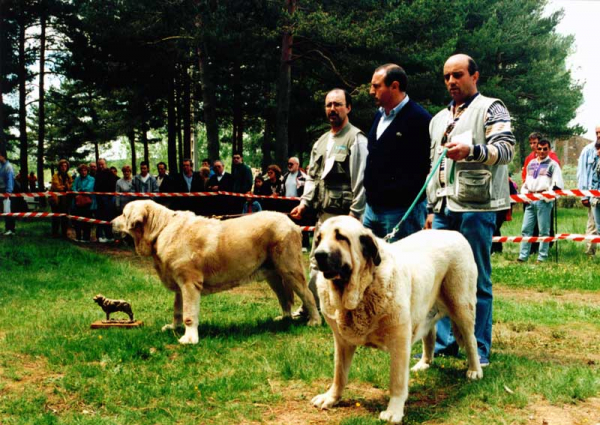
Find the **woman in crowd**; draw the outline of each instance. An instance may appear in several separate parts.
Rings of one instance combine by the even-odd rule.
[[[116,192],[134,192],[133,188],[133,184],[132,171],[131,166],[125,164],[122,168],[123,177],[116,182]],[[118,215],[122,214],[123,210],[126,204],[132,201],[132,197],[128,196],[116,196],[116,206]]]
[[[206,191],[208,190],[207,185],[208,179],[209,181],[211,171],[210,168],[204,166],[200,168],[199,173],[200,176],[202,181],[202,191]]]
[[[75,196],[72,202],[72,207],[73,215],[91,218],[96,207],[96,199],[95,195],[88,195],[80,194]],[[81,164],[77,170],[79,175],[75,180],[72,187],[72,191],[85,192],[92,192],[94,188],[95,178],[89,175],[89,167],[85,164]],[[76,233],[76,242],[88,243],[90,242],[91,230],[92,225],[89,223],[78,221],[74,221],[73,223]]]
[[[57,165],[58,171],[54,174],[52,178],[50,191],[55,192],[60,192],[71,191],[73,180],[71,176],[68,172],[69,166],[69,162],[62,158]],[[49,200],[52,213],[69,213],[69,200],[70,198],[65,195],[59,196],[54,194]],[[68,217],[52,217],[52,237],[56,238],[59,237],[59,228],[60,230],[60,237],[67,238],[68,227],[69,221]]]
[[[267,174],[268,178],[264,185],[269,189],[267,195],[278,196],[282,195],[283,188],[282,173],[280,167],[276,165],[270,165],[267,169]]]

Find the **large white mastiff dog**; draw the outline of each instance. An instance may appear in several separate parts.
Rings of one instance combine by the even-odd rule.
[[[466,349],[468,360],[467,378],[478,379],[482,376],[474,333],[477,269],[470,246],[461,234],[451,231],[432,230],[422,231],[393,244],[388,244],[375,237],[356,220],[345,215],[326,220],[317,236],[315,256],[320,271],[317,284],[323,314],[333,331],[335,343],[335,366],[333,383],[328,391],[312,399],[312,404],[320,408],[329,408],[339,401],[346,383],[353,355],[358,345],[366,345],[390,351],[390,398],[387,410],[380,413],[380,419],[396,423],[401,422],[408,393],[409,369],[411,346],[416,340],[423,339],[423,357],[411,370],[415,371],[427,369],[433,359],[435,339],[435,323],[447,314],[452,321],[454,334],[460,345]]]
[[[257,279],[266,279],[277,296],[285,317],[291,317],[294,292],[300,297],[309,315],[309,325],[319,325],[321,321],[312,293],[308,290],[302,261],[301,244],[301,230],[284,214],[273,212],[262,212],[222,222],[217,220],[204,218],[185,211],[173,211],[147,199],[127,203],[122,215],[112,221],[113,230],[127,233],[133,237],[137,254],[153,257],[155,269],[164,285],[175,293],[173,323],[163,326],[163,330],[173,329],[184,323],[186,332],[178,341],[183,344],[194,344],[198,342],[198,320],[200,296],[223,291]]]

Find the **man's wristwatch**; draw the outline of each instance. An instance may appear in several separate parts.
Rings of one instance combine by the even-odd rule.
[[[474,145],[470,145],[469,149],[469,153],[465,159],[467,160],[465,161],[473,161],[475,159],[474,156]]]

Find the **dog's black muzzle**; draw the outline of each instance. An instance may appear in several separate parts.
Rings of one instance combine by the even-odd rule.
[[[351,274],[351,270],[349,266],[342,263],[341,255],[339,251],[330,252],[317,250],[314,254],[318,269],[320,270],[327,279],[331,279],[335,278],[347,280]]]

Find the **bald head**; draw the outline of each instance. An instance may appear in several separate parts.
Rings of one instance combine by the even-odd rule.
[[[479,78],[479,74],[475,61],[467,55],[463,54],[458,54],[450,57],[444,65],[443,73],[446,86],[456,105],[462,104],[477,93],[477,82]]]
[[[478,67],[476,63],[473,58],[465,54],[458,54],[451,56],[447,59],[446,64],[451,63],[457,63],[462,65],[466,65],[467,68],[470,76],[478,72]]]
[[[600,140],[600,125],[597,125],[595,129],[596,136],[597,140]]]

